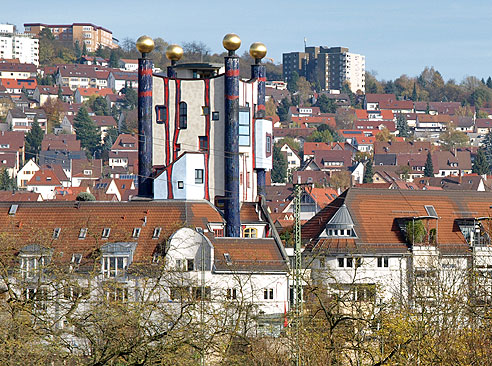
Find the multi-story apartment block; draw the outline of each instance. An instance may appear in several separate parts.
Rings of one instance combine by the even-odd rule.
[[[15,32],[14,25],[8,24],[0,24],[0,59],[17,59],[22,63],[27,63],[39,65],[39,40],[34,38],[29,34]]]
[[[358,54],[348,52],[348,48],[342,47],[322,47],[305,47],[305,52],[292,52],[283,54],[283,72],[284,80],[289,81],[292,77],[293,73],[297,72],[299,76],[305,76],[309,81],[319,83],[320,90],[340,90],[345,82],[349,82],[352,92],[365,91],[365,56]]]
[[[26,33],[37,35],[45,28],[49,28],[56,39],[62,42],[70,44],[74,44],[78,41],[81,48],[85,43],[87,51],[92,52],[96,51],[99,46],[110,48],[117,48],[118,46],[114,41],[111,31],[102,27],[89,23],[75,23],[67,25],[51,25],[39,23],[25,23],[24,25]]]

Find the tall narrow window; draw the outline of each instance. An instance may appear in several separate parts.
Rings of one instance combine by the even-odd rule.
[[[156,111],[156,121],[158,124],[162,124],[166,122],[167,122],[167,107],[162,105],[161,106],[157,106],[155,107]]]
[[[195,169],[195,184],[203,184],[204,180],[203,174],[204,176],[204,170],[202,169]]]
[[[182,129],[186,129],[187,127],[187,106],[186,102],[180,102],[179,105],[179,128]]]
[[[208,151],[208,140],[207,136],[199,136],[199,150],[202,151]]]

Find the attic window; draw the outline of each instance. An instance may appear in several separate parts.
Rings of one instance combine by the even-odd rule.
[[[436,217],[438,216],[436,211],[434,207],[435,206],[429,205],[425,205],[424,207],[429,217],[430,216]]]
[[[82,254],[73,254],[71,259],[71,263],[76,264],[80,264],[82,258]]]
[[[232,263],[232,261],[229,253],[224,253],[224,257],[227,265],[231,265]]]
[[[141,228],[134,228],[132,233],[132,237],[135,238],[139,238],[140,232],[141,232]]]
[[[87,234],[88,228],[81,228],[79,234],[79,239],[85,239],[85,238]]]
[[[154,228],[154,229],[152,238],[154,239],[158,239],[162,230],[162,228],[161,227],[158,227]]]
[[[108,238],[110,234],[111,228],[104,228],[102,232],[102,238]]]
[[[59,238],[60,232],[61,232],[61,228],[55,228],[53,232],[53,239],[55,239]]]
[[[11,215],[15,215],[17,211],[18,207],[19,206],[15,204],[10,206],[9,213],[7,214]]]

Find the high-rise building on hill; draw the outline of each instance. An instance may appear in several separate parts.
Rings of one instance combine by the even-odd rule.
[[[283,76],[286,81],[291,80],[294,71],[300,76],[304,76],[308,81],[319,83],[320,90],[340,90],[345,82],[349,82],[351,91],[355,93],[358,91],[365,92],[365,56],[358,54],[348,52],[348,48],[342,47],[329,47],[322,46],[318,47],[305,47],[305,52],[292,52],[283,54]]]
[[[25,63],[39,65],[39,40],[34,38],[29,34],[15,32],[14,25],[8,24],[0,24],[0,59],[18,59],[20,63]]]
[[[117,48],[118,46],[115,42],[111,31],[102,27],[89,23],[76,23],[65,25],[51,25],[40,23],[25,23],[24,26],[26,33],[37,35],[45,28],[49,28],[55,39],[68,44],[74,44],[78,41],[82,50],[84,43],[88,52],[95,52],[99,46],[111,48]]]

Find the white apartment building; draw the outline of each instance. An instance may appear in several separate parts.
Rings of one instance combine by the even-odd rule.
[[[365,56],[358,54],[346,52],[339,55],[342,59],[342,69],[340,73],[340,78],[342,82],[347,81],[350,83],[350,88],[353,93],[355,93],[359,90],[365,93]]]
[[[39,40],[32,37],[32,35],[21,33],[16,33],[14,30],[14,26],[9,24],[0,24],[0,59],[17,59],[22,63],[26,63],[39,65]]]

